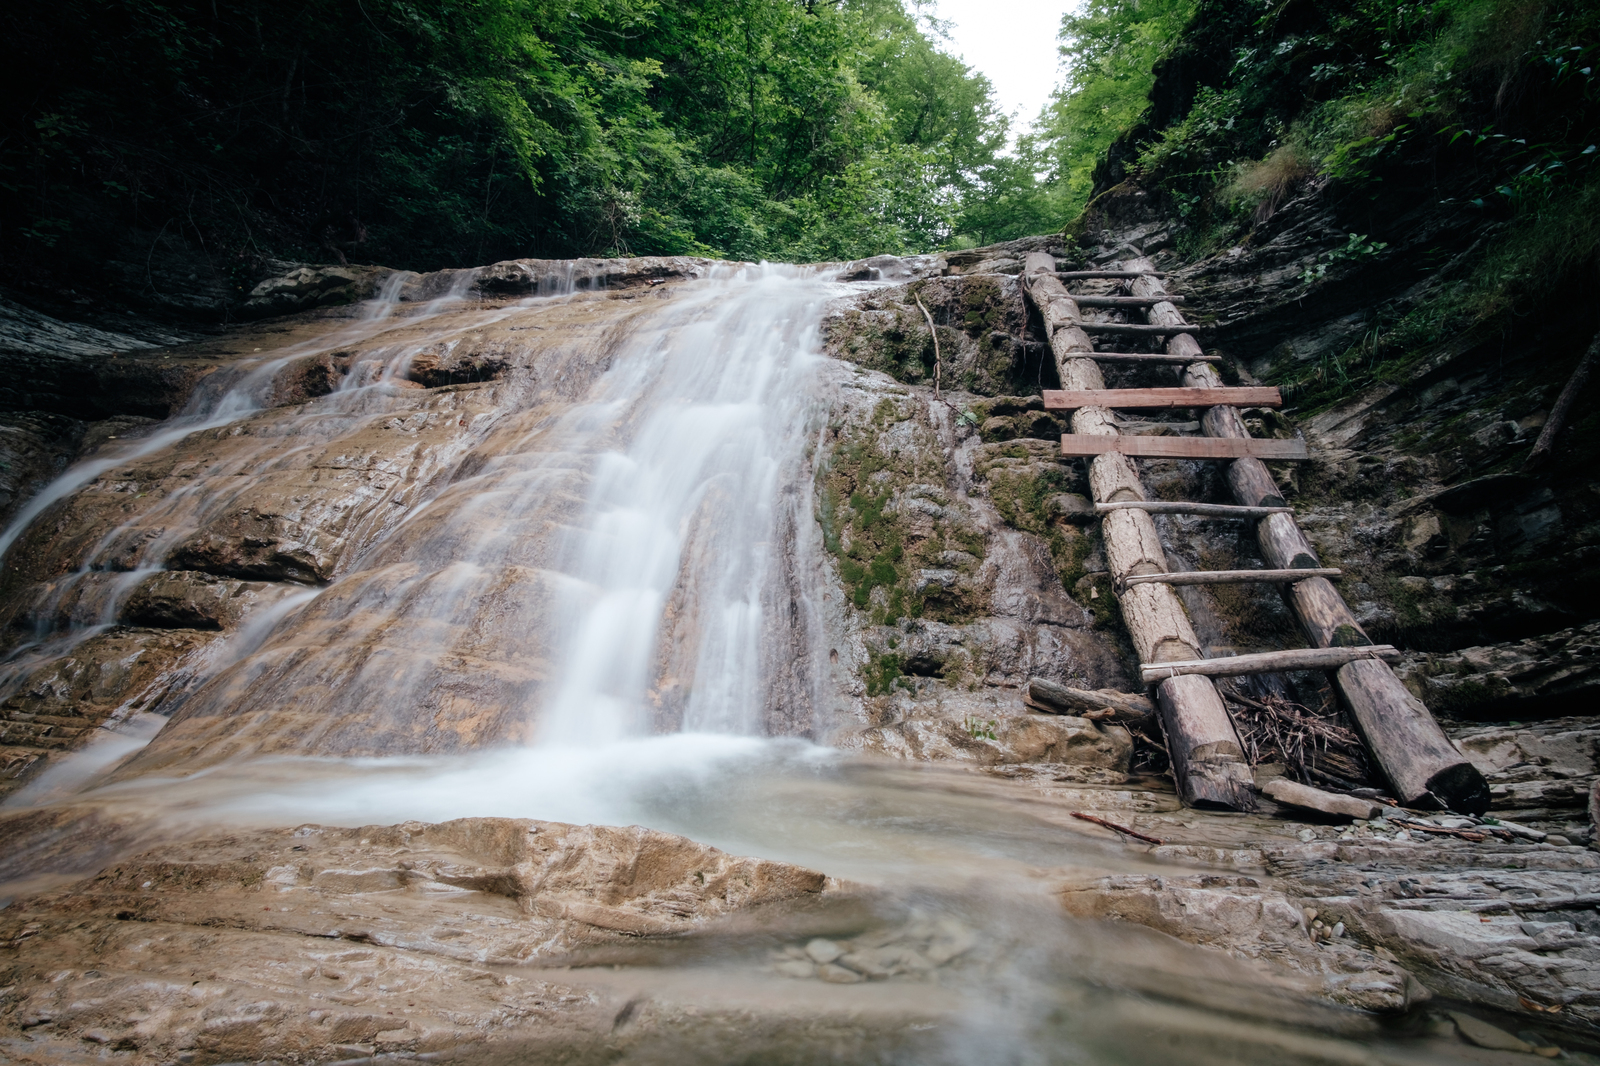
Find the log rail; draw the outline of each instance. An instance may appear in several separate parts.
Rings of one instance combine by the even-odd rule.
[[[1322,566],[1261,459],[1307,458],[1303,442],[1252,439],[1235,404],[1264,405],[1240,390],[1224,388],[1214,355],[1206,355],[1161,282],[1164,275],[1147,259],[1136,259],[1109,270],[1058,271],[1052,256],[1031,252],[1021,278],[1024,295],[1041,312],[1066,401],[1049,405],[1072,410],[1072,434],[1063,436],[1063,454],[1090,457],[1090,481],[1124,618],[1164,726],[1181,798],[1190,805],[1244,809],[1253,807],[1252,774],[1228,711],[1211,677],[1299,669],[1327,669],[1393,788],[1407,805],[1435,804],[1470,813],[1487,811],[1490,793],[1481,774],[1451,743],[1422,703],[1408,693],[1386,661],[1397,656],[1393,648],[1374,646],[1328,578],[1338,573]],[[1312,571],[1284,577],[1287,598],[1314,648],[1207,660],[1172,584],[1231,580],[1237,575],[1197,576],[1170,572],[1152,513],[1181,513],[1253,519],[1267,571],[1253,571],[1255,581],[1287,571]],[[1151,355],[1095,353],[1089,332],[1165,337],[1164,361],[1181,365],[1182,405],[1204,408],[1202,438],[1121,438],[1111,407],[1178,406],[1177,390],[1106,390],[1097,361],[1158,363]],[[1237,505],[1167,503],[1148,500],[1133,456],[1228,459],[1227,477]],[[1062,280],[1082,278],[1116,278],[1149,310],[1143,325],[1087,323]],[[1162,393],[1173,397],[1170,404],[1150,402]],[[1117,397],[1113,392],[1142,392],[1146,397]],[[1108,306],[1101,297],[1084,305]],[[1135,442],[1164,442],[1148,449]]]

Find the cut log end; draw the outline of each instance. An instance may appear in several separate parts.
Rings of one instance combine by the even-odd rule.
[[[1491,796],[1488,784],[1481,772],[1468,761],[1445,768],[1427,781],[1429,791],[1447,809],[1464,814],[1479,815],[1486,813],[1490,809]]]

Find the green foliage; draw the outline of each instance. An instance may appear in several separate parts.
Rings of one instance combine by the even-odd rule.
[[[0,222],[0,247],[9,258],[106,256],[112,234],[141,230],[175,234],[218,257],[263,254],[324,260],[345,255],[418,269],[473,264],[513,255],[692,253],[757,258],[820,259],[927,250],[954,240],[962,213],[1012,171],[996,155],[1007,135],[985,80],[936,47],[938,27],[923,28],[897,0],[698,0],[690,5],[641,0],[244,0],[219,6],[202,0],[65,0],[57,5],[10,6],[0,24],[16,58],[12,77],[29,87],[0,129],[0,180],[8,194]]]
[[[963,729],[974,739],[997,740],[998,720],[994,719],[985,720],[969,715],[963,719]]]

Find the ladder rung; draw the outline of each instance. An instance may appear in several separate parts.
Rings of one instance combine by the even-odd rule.
[[[1278,387],[1176,387],[1129,389],[1076,390],[1047,390],[1042,393],[1046,409],[1070,410],[1093,406],[1122,409],[1207,407],[1226,405],[1246,407],[1281,407],[1282,398]]]
[[[1136,458],[1233,459],[1248,457],[1275,460],[1307,460],[1309,455],[1304,441],[1244,438],[1130,436],[1102,436],[1083,434],[1063,434],[1062,439],[1062,453],[1064,457],[1088,457],[1111,453],[1119,453]]]
[[[1134,335],[1160,335],[1167,336],[1188,333],[1206,332],[1213,327],[1192,324],[1164,325],[1116,323],[1076,322],[1072,324],[1087,332]]]
[[[1059,271],[1054,273],[1056,277],[1066,279],[1099,279],[1103,278],[1118,279],[1134,279],[1142,277],[1164,277],[1168,276],[1165,272],[1151,271],[1122,271],[1100,270],[1086,270],[1082,271]]]
[[[1333,578],[1341,576],[1341,570],[1334,568],[1297,568],[1299,569],[1171,572],[1127,576],[1119,582],[1124,588],[1139,584],[1160,583],[1172,585],[1196,585],[1242,583],[1291,583],[1315,577]]]
[[[1400,652],[1391,645],[1369,645],[1364,647],[1304,649],[1258,653],[1222,658],[1146,664],[1141,664],[1141,676],[1144,683],[1153,684],[1174,676],[1193,674],[1215,677],[1235,676],[1296,670],[1333,670],[1352,662],[1371,659],[1394,662],[1402,657]]]
[[[1080,358],[1091,359],[1098,362],[1143,362],[1187,365],[1198,362],[1211,363],[1219,363],[1223,361],[1222,356],[1206,355],[1199,356],[1177,355],[1162,353],[1106,353],[1090,351],[1061,353],[1062,358]]]
[[[1140,510],[1160,514],[1190,514],[1210,517],[1231,518],[1262,518],[1272,514],[1293,514],[1293,509],[1289,507],[1265,507],[1158,501],[1117,501],[1109,503],[1095,503],[1096,512],[1107,513],[1118,510]]]
[[[1185,296],[1163,294],[1155,296],[1106,296],[1072,295],[1072,299],[1081,307],[1145,307],[1164,302],[1171,303],[1175,305],[1185,303]]]

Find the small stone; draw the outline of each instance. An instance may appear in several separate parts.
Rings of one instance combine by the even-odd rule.
[[[806,946],[805,951],[810,958],[820,965],[824,965],[832,963],[844,953],[844,949],[835,942],[824,938],[813,938]]]
[[[1306,907],[1304,911],[1305,920],[1309,923],[1313,922],[1318,916],[1319,912],[1316,908]]]
[[[816,976],[816,965],[808,960],[787,959],[776,964],[774,970],[781,975],[793,978],[810,978]]]
[[[1562,1049],[1556,1046],[1534,1046],[1533,1049],[1534,1054],[1547,1058],[1559,1058],[1562,1054]]]
[[[1332,936],[1335,938],[1341,938],[1345,935],[1346,927],[1342,921],[1336,923],[1332,929]]]
[[[96,1029],[91,1029],[83,1032],[82,1037],[83,1039],[94,1043],[105,1044],[110,1042],[110,1036],[102,1030]]]
[[[840,965],[830,963],[817,967],[817,974],[823,981],[831,983],[858,983],[868,980],[863,975]]]
[[[1572,846],[1572,842],[1568,837],[1557,834],[1551,834],[1546,837],[1545,842],[1558,847],[1563,847]]]
[[[1472,1016],[1458,1011],[1447,1012],[1456,1025],[1462,1036],[1470,1043],[1486,1049],[1528,1053],[1533,1050],[1532,1046],[1507,1032]]]
[[[1309,842],[1315,839],[1315,833],[1310,827],[1299,831],[1297,835],[1299,840],[1303,842]]]

